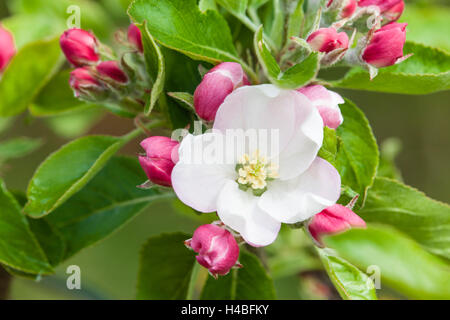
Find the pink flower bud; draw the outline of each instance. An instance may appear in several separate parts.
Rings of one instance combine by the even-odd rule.
[[[232,62],[224,62],[211,69],[204,77],[202,81],[196,89],[194,95],[194,106],[199,117],[207,121],[211,121],[215,119],[216,112],[227,96],[236,89],[242,86],[250,84],[247,77],[240,64]]]
[[[0,25],[0,72],[1,72],[5,69],[11,58],[15,55],[16,51],[13,37],[11,33]]]
[[[68,61],[75,66],[79,67],[95,63],[99,60],[98,49],[98,42],[96,37],[89,32],[81,29],[74,28],[66,31],[61,35],[60,40],[60,44],[61,48],[65,55]]]
[[[69,83],[72,89],[74,90],[75,96],[81,98],[92,97],[99,94],[100,92],[104,91],[104,89],[97,79],[92,75],[91,71],[86,67],[78,68],[72,71],[70,75]]]
[[[128,78],[124,71],[120,68],[119,63],[116,61],[104,61],[99,64],[96,68],[99,74],[103,77],[109,78],[120,83],[124,83],[128,82]]]
[[[401,16],[404,10],[405,5],[404,2],[405,1],[400,1],[400,2],[384,12],[383,15],[384,20],[389,21],[397,21]]]
[[[358,2],[358,6],[361,7],[375,6],[379,8],[380,12],[383,16],[383,17],[389,21],[394,21],[398,19],[401,15],[403,11],[404,7],[404,0],[361,0]]]
[[[130,24],[129,28],[128,29],[128,40],[139,52],[143,53],[144,50],[143,49],[142,37],[140,29],[134,24]]]
[[[149,180],[156,184],[169,187],[172,185],[171,180],[171,174],[174,166],[178,160],[178,152],[179,142],[178,142],[167,137],[159,136],[154,136],[146,139],[141,142],[142,147],[146,152],[146,156],[139,156],[139,161]]]
[[[357,1],[355,0],[346,0],[343,8],[341,14],[340,13],[341,18],[348,18],[352,16],[355,12],[357,8]]]
[[[208,224],[197,228],[193,235],[192,239],[186,240],[185,245],[194,250],[197,254],[196,258],[200,265],[208,269],[211,275],[215,277],[218,275],[226,275],[233,266],[240,266],[237,262],[239,255],[239,247],[233,235],[228,231],[216,225]]]
[[[394,65],[397,61],[403,57],[403,47],[406,40],[406,29],[407,23],[400,23],[392,22],[375,31],[369,43],[362,53],[362,58],[365,62],[378,68]]]
[[[313,217],[307,224],[307,229],[310,235],[319,246],[323,247],[322,237],[326,235],[331,235],[343,232],[352,228],[366,228],[366,223],[360,217],[347,207],[337,204],[325,209]]]
[[[331,28],[321,28],[311,34],[307,39],[307,41],[311,47],[315,51],[323,52],[327,53],[337,49],[344,49],[348,48],[349,40],[347,34],[343,32],[338,33],[335,28],[329,27]]]
[[[338,94],[332,91],[328,90],[324,87],[320,85],[313,85],[305,87],[296,90],[305,95],[312,103],[318,110],[323,120],[325,126],[330,128],[335,129],[343,122],[343,118],[340,110],[338,105],[345,102],[343,98]]]

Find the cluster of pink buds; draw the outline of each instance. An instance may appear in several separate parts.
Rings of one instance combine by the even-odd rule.
[[[125,59],[116,60],[110,59],[113,55],[112,50],[101,43],[92,33],[82,29],[73,28],[66,31],[60,36],[60,46],[67,59],[75,68],[71,73],[70,80],[70,85],[74,92],[75,96],[83,100],[96,102],[107,100],[119,100],[122,96],[126,95],[130,96],[130,92],[137,92],[133,88],[137,87],[136,80],[130,81],[136,78],[133,72],[133,68],[128,65]],[[136,52],[142,53],[142,42],[139,28],[134,25],[130,25],[128,33],[128,39],[129,47],[134,47]],[[140,99],[143,93],[138,91],[134,100],[142,104]]]
[[[185,241],[185,245],[198,254],[196,258],[199,264],[206,268],[212,276],[216,278],[220,275],[226,275],[234,267],[239,268],[243,266],[238,263],[239,253],[239,246],[231,232],[221,226],[214,224],[207,224],[197,228],[194,233],[192,238]]]
[[[15,54],[16,50],[13,37],[11,33],[0,25],[0,74],[1,74],[8,64],[11,59]]]
[[[307,38],[307,42],[312,50],[322,54],[321,62],[322,66],[329,66],[344,60],[347,64],[363,66],[370,71],[371,78],[375,77],[379,68],[387,67],[401,62],[411,55],[404,56],[403,49],[406,39],[406,23],[397,23],[404,9],[404,0],[329,0],[326,4],[324,15],[321,21],[321,28],[311,31]],[[357,31],[365,33],[359,40],[355,48],[352,48]]]

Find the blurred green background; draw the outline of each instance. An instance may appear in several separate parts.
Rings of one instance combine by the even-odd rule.
[[[191,232],[202,222],[199,217],[182,213],[170,202],[160,202],[142,213],[130,223],[107,239],[96,245],[81,252],[59,267],[56,274],[36,282],[19,278],[13,279],[11,299],[134,299],[139,249],[148,237],[162,232],[179,231]],[[432,198],[450,203],[450,128],[448,124],[450,117],[450,92],[443,92],[425,96],[411,96],[344,90],[337,91],[352,100],[364,111],[370,121],[380,146],[387,139],[395,137],[402,143],[402,149],[396,161],[406,183],[423,191]],[[0,140],[22,136],[42,138],[43,146],[26,157],[5,163],[0,172],[10,190],[25,190],[28,181],[36,168],[49,154],[71,139],[86,134],[106,134],[121,135],[134,126],[131,121],[118,118],[95,109],[50,118],[34,118],[24,114],[7,124],[0,118],[0,127],[8,125],[8,129],[1,133]],[[41,0],[0,0],[0,18],[7,24],[29,23],[30,32],[58,34],[64,26],[64,21],[68,16],[65,10],[69,4],[82,4],[82,27],[93,30],[104,42],[112,39],[114,29],[127,27],[128,21],[125,10],[129,0],[70,1],[66,0],[45,1]],[[450,9],[448,0],[436,1],[407,1],[406,11],[401,20],[409,22],[407,39],[450,51]],[[69,291],[66,287],[66,267],[74,264],[81,267],[82,290]],[[299,299],[298,282],[287,279],[276,282],[279,298]],[[137,140],[122,151],[133,156],[140,151]],[[437,35],[433,30],[442,30]],[[29,34],[23,34],[24,41]]]

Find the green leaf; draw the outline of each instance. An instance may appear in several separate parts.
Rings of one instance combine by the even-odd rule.
[[[412,238],[420,244],[427,250],[433,253],[444,257],[450,260],[450,206],[427,197],[421,192],[396,181],[385,178],[377,178],[368,195],[365,206],[358,214],[366,221],[386,224],[391,225],[400,230]]]
[[[384,226],[370,226],[366,229],[353,229],[341,234],[325,238],[325,243],[330,247],[336,250],[342,257],[363,270],[379,270],[381,277],[381,286],[388,286],[408,297],[414,299],[450,299],[450,274],[448,265],[437,257],[423,250],[418,244],[394,229]]]
[[[275,44],[276,48],[281,48],[284,38],[285,21],[284,2],[280,0],[273,0],[273,12],[274,16],[272,26],[270,33],[270,38]]]
[[[173,233],[171,234],[163,234],[159,236],[151,237],[143,247],[141,252],[137,286],[137,298],[141,299],[158,300],[169,299],[173,300],[186,299],[190,280],[195,261],[195,253],[184,246],[184,241],[190,238],[189,235],[181,233]]]
[[[254,47],[258,57],[258,59],[270,81],[271,82],[282,88],[291,89],[296,89],[301,87],[314,79],[319,68],[319,59],[317,53],[311,53],[306,59],[283,72],[275,59],[265,44],[262,38],[262,25],[255,34],[254,41]]]
[[[225,61],[234,61],[242,64],[244,68],[251,75],[253,72],[247,65],[240,60],[233,44],[230,30],[225,20],[218,12],[211,10],[205,12],[201,12],[197,5],[196,0],[136,0],[131,5],[128,11],[133,21],[140,23],[147,21],[148,25],[148,29],[155,39],[164,46],[181,52],[194,59],[206,61],[212,63],[217,63]]]
[[[228,275],[219,277],[216,281],[213,277],[209,277],[204,287],[201,297],[202,300],[271,300],[276,299],[274,286],[272,280],[257,257],[241,249],[239,260],[243,267],[239,269],[232,269]]]
[[[53,76],[53,77],[39,93],[34,100],[30,108],[31,113],[35,116],[49,116],[71,111],[78,109],[86,108],[94,106],[93,104],[84,103],[75,97],[73,92],[69,85],[70,74],[71,70],[64,70]]]
[[[194,101],[193,95],[189,93],[181,92],[169,92],[168,95],[178,101],[182,103],[180,104],[187,107],[185,108],[191,112],[195,112]]]
[[[440,50],[411,42],[406,42],[404,49],[404,54],[414,53],[414,55],[398,65],[380,69],[378,75],[371,82],[368,72],[358,67],[350,70],[343,79],[331,83],[336,87],[393,93],[412,94],[427,94],[439,91],[450,89],[450,54]]]
[[[136,158],[120,157],[114,157],[84,188],[65,203],[48,215],[44,219],[53,230],[62,237],[65,245],[64,259],[71,257],[82,249],[92,245],[122,227],[155,200],[173,198],[173,193],[161,193],[155,189],[143,190],[136,187],[147,179]]]
[[[11,61],[4,73],[0,83],[0,116],[12,116],[20,113],[27,109],[39,92],[51,78],[54,73],[62,63],[61,56],[61,51],[59,47],[59,39],[56,38],[48,41],[44,40],[31,43],[23,47]]]
[[[324,250],[318,250],[326,271],[341,297],[346,300],[377,300],[376,291],[372,280],[364,273],[360,271],[360,270],[343,259],[329,254]]]
[[[153,83],[150,95],[150,99],[147,102],[145,106],[145,114],[148,116],[151,112],[154,106],[164,89],[165,77],[165,62],[164,57],[159,47],[156,43],[153,37],[150,33],[147,26],[146,20],[143,25],[139,26],[142,34],[142,39],[143,43],[145,60],[146,60],[147,70]]]
[[[332,164],[335,165],[336,155],[337,157],[338,145],[339,141],[336,132],[336,130],[328,128],[327,126],[324,126],[324,136],[322,146],[320,150],[319,151],[318,156],[326,160]]]
[[[89,136],[80,138],[67,144],[51,155],[44,161],[36,171],[29,184],[27,194],[28,202],[24,208],[24,212],[28,215],[34,218],[39,218],[48,214],[58,207],[72,196],[88,183],[106,164],[109,159],[125,144],[140,134],[140,130],[138,129],[122,137],[100,136]]]
[[[288,20],[286,36],[287,42],[291,37],[295,36],[298,37],[300,34],[304,16],[303,7],[304,0],[298,0],[290,3],[288,9]]]
[[[342,184],[348,186],[359,194],[363,205],[368,188],[373,184],[379,160],[379,154],[377,144],[368,121],[362,112],[350,101],[346,99],[345,104],[339,105],[344,119],[342,126],[338,126],[337,133],[340,139],[339,148],[336,159],[336,166],[341,176]]]
[[[18,137],[20,138],[15,138],[5,141],[0,141],[0,163],[11,159],[18,158],[25,156],[34,151],[41,146],[42,143],[40,139],[34,139],[26,137]]]
[[[12,268],[25,273],[40,274],[48,274],[53,272],[53,271],[37,241],[31,231],[26,218],[22,215],[20,206],[12,195],[8,191],[3,181],[0,181],[0,262]]]

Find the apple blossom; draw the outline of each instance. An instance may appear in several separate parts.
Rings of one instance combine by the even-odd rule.
[[[228,96],[218,110],[212,131],[198,136],[187,135],[180,144],[179,159],[172,172],[172,183],[175,193],[182,202],[201,212],[216,212],[223,223],[232,229],[240,233],[246,242],[254,246],[265,246],[273,242],[276,238],[282,223],[296,223],[308,219],[336,202],[340,195],[340,176],[332,165],[317,156],[323,140],[323,122],[318,111],[304,95],[294,90],[283,90],[271,84],[252,86],[245,86],[236,90]],[[249,140],[258,141],[252,144]],[[271,132],[270,138],[267,132]]]
[[[171,186],[171,174],[174,166],[178,159],[178,152],[177,152],[179,144],[178,142],[167,137],[161,136],[152,136],[142,141],[140,145],[146,152],[146,156],[139,156],[139,161],[149,180],[156,184],[164,186]]]
[[[143,53],[144,49],[143,51],[142,35],[140,29],[134,24],[130,24],[129,28],[128,29],[128,40],[139,52]]]
[[[227,96],[229,94],[234,90],[244,85],[248,85],[250,84],[247,77],[240,64],[232,62],[225,62],[216,66],[206,73],[200,84],[195,91],[194,96],[194,106],[199,117],[207,121],[211,121],[214,120],[217,110]]]
[[[324,87],[320,85],[311,85],[298,89],[298,91],[306,96],[318,110],[323,120],[325,126],[327,126],[332,129],[336,129],[343,121],[342,115],[338,105],[345,102],[343,98],[338,94],[332,91],[328,90]]]
[[[403,56],[403,49],[406,39],[406,29],[407,23],[400,23],[392,22],[375,31],[369,41],[368,45],[363,49],[362,58],[366,63],[378,68],[390,66],[402,60]]]
[[[323,247],[322,237],[326,235],[330,235],[343,232],[353,227],[358,228],[365,228],[366,224],[363,219],[362,219],[349,208],[338,204],[336,204],[325,209],[313,217],[307,224],[307,230],[313,239],[319,246]]]
[[[240,265],[237,261],[239,256],[239,247],[233,235],[229,231],[214,224],[207,224],[201,226],[196,229],[191,239],[185,241],[185,245],[193,250],[198,254],[196,258],[200,265],[208,269],[211,275],[217,278],[218,275],[226,275],[232,267],[240,267]]]
[[[311,34],[307,39],[308,43],[314,51],[316,51],[328,53],[337,49],[347,49],[349,44],[349,40],[347,35],[344,31],[339,33],[332,27],[328,28],[321,28]]]
[[[0,73],[5,69],[9,62],[11,58],[15,55],[16,51],[15,45],[14,43],[14,39],[11,33],[0,25]]]
[[[403,0],[359,0],[358,5],[360,7],[364,7],[375,6],[379,8],[381,14],[382,13],[383,13],[398,5],[401,2],[403,2]]]
[[[117,61],[105,61],[100,63],[100,64],[96,66],[96,69],[100,75],[100,76],[108,78],[120,83],[124,83],[128,82],[128,78],[124,71],[122,70]]]
[[[73,28],[66,31],[61,35],[60,40],[60,44],[61,48],[65,55],[68,61],[72,64],[77,67],[88,65],[95,63],[99,61],[99,56],[98,51],[99,45],[96,37],[89,32],[82,29]]]

